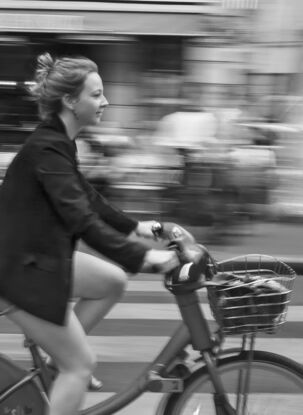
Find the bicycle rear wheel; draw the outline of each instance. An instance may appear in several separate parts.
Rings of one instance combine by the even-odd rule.
[[[218,363],[218,369],[227,395],[236,415],[301,415],[303,406],[303,367],[293,361],[276,354],[255,350],[250,373],[250,384],[247,394],[247,401],[236,411],[238,401],[244,396],[239,394],[239,382],[243,387],[243,375],[247,367],[248,352],[244,352],[240,355],[220,359]],[[163,415],[217,415],[214,403],[213,386],[206,368],[202,367],[192,374],[185,384],[185,388],[182,394],[172,394],[168,401]]]

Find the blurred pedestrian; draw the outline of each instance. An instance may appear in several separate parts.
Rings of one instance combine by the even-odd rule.
[[[154,137],[156,143],[165,146],[170,146],[177,149],[185,149],[194,151],[208,149],[217,144],[216,135],[216,120],[214,116],[211,112],[204,109],[201,104],[201,95],[199,86],[194,83],[186,83],[183,87],[180,99],[180,106],[176,111],[165,116],[159,121]]]
[[[188,223],[195,224],[205,220],[209,221],[210,212],[209,211],[210,191],[213,181],[214,166],[213,162],[219,157],[219,144],[216,137],[217,127],[217,121],[213,113],[207,110],[201,105],[202,100],[200,85],[193,82],[188,82],[183,85],[181,93],[180,106],[178,110],[165,116],[159,122],[154,137],[154,142],[158,145],[170,149],[170,155],[168,149],[166,154],[172,158],[178,155],[183,169],[180,182],[180,187],[173,187],[165,194],[170,198],[176,200],[176,208],[172,213],[173,216],[179,216]]]
[[[50,406],[47,415],[74,415],[78,410],[95,365],[95,359],[89,346],[86,335],[121,297],[127,281],[125,269],[133,273],[143,270],[150,271],[155,265],[164,272],[178,265],[178,259],[173,251],[155,250],[142,243],[127,237],[133,232],[142,237],[153,237],[151,227],[153,222],[137,222],[109,204],[107,200],[88,183],[78,168],[75,139],[83,127],[98,124],[102,114],[108,103],[103,93],[103,84],[95,63],[84,57],[75,58],[67,57],[55,59],[46,53],[39,56],[34,85],[30,91],[37,100],[42,122],[27,140],[8,168],[0,193],[0,294],[12,307],[8,317],[20,326],[24,333],[48,353],[59,371],[50,394]],[[74,251],[78,238],[109,260]],[[68,305],[71,297],[80,299],[72,310]]]

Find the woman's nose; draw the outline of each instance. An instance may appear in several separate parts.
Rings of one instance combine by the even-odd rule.
[[[109,103],[105,96],[103,96],[103,99],[101,101],[101,107],[106,107],[110,104]]]

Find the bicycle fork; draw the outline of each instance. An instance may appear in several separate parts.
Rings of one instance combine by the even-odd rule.
[[[247,402],[249,387],[250,389],[251,366],[253,358],[253,353],[255,342],[255,335],[253,334],[249,336],[249,344],[247,364],[245,369],[240,370],[238,379],[237,396],[237,407],[236,405],[237,410],[236,415],[249,415],[247,411]],[[247,337],[248,336],[244,335],[242,343],[242,350],[246,349]]]
[[[223,384],[217,369],[215,361],[213,357],[209,351],[203,351],[202,354],[204,362],[206,366],[214,388],[214,392],[213,396],[214,406],[216,410],[216,415],[239,415],[237,409],[233,408],[229,402],[228,398],[225,391]]]
[[[215,390],[214,397],[214,405],[216,409],[216,415],[249,415],[247,403],[250,388],[251,372],[251,366],[253,358],[253,354],[255,339],[255,335],[251,335],[249,339],[248,350],[248,357],[246,367],[240,369],[237,381],[237,391],[235,407],[231,406],[227,397],[223,384],[217,370],[215,361],[209,352],[202,352],[202,355],[212,381]],[[242,350],[246,350],[247,336],[243,336]]]

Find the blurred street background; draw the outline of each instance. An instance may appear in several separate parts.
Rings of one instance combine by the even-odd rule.
[[[37,55],[45,51],[58,55],[85,55],[96,61],[105,85],[105,94],[110,103],[99,126],[83,131],[78,140],[78,151],[82,170],[95,187],[103,192],[115,203],[136,217],[166,219],[191,226],[202,225],[208,228],[207,243],[229,243],[230,237],[252,232],[251,225],[260,221],[287,221],[300,218],[303,213],[303,97],[303,6],[301,0],[262,0],[162,1],[158,0],[91,2],[1,0],[0,6],[0,181],[4,174],[8,163],[38,121],[36,105],[27,94],[27,87],[31,83]]]
[[[115,204],[139,219],[171,220],[188,227],[202,243],[208,244],[219,259],[238,254],[260,252],[284,257],[297,263],[301,262],[303,235],[302,221],[303,213],[303,0],[166,0],[100,1],[0,0],[0,182],[4,176],[8,164],[38,122],[36,105],[27,94],[27,87],[32,83],[37,54],[47,51],[54,55],[84,55],[97,62],[104,85],[104,91],[110,105],[105,111],[100,125],[83,131],[77,141],[79,159],[82,170],[90,182]],[[119,389],[142,369],[167,339],[179,320],[177,309],[161,284],[160,277],[140,275],[131,281],[126,296],[116,310],[92,333],[91,341],[99,357],[98,373],[106,384],[102,396]],[[302,362],[302,279],[298,279],[297,289],[290,312],[290,323],[278,335],[259,338],[261,348],[285,353]],[[29,360],[19,346],[20,334],[7,321],[1,320],[0,349],[25,363]],[[147,396],[143,402],[144,412],[136,408],[124,413],[151,413],[156,399]],[[89,403],[99,400],[99,393],[89,397]]]

